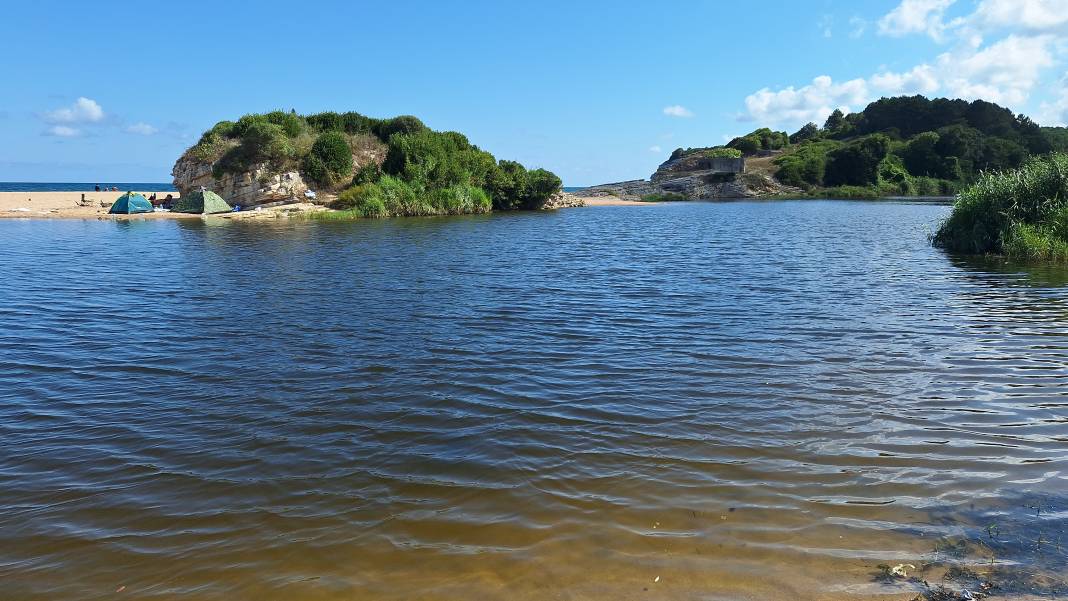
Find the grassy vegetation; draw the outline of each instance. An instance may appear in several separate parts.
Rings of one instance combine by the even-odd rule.
[[[936,245],[952,251],[975,254],[1002,254],[1018,260],[1068,262],[1068,154],[1053,153],[1043,157],[1032,158],[1020,168],[982,175],[974,184],[961,192],[950,216],[941,226],[933,240]]]
[[[658,202],[681,201],[690,200],[685,195],[668,191],[667,193],[659,193],[649,194],[641,196],[641,202]]]
[[[197,160],[211,163],[216,178],[228,173],[243,173],[262,163],[277,171],[298,170],[307,181],[321,190],[340,191],[335,207],[366,217],[476,213],[498,210],[538,209],[562,187],[557,175],[542,169],[529,170],[515,161],[500,160],[469,142],[461,133],[433,131],[412,115],[379,120],[353,112],[342,113],[328,112],[304,116],[291,112],[275,111],[270,113],[245,115],[237,121],[221,121],[206,132],[188,154]],[[380,161],[366,158],[377,155]],[[363,164],[355,162],[361,156]]]

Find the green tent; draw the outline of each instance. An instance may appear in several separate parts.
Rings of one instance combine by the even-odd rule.
[[[154,210],[152,205],[142,194],[131,192],[127,192],[116,200],[110,208],[109,213],[114,214],[125,214],[150,213]]]
[[[216,193],[203,189],[191,193],[188,195],[183,195],[173,203],[171,210],[173,212],[207,214],[230,212],[232,209],[222,197]]]

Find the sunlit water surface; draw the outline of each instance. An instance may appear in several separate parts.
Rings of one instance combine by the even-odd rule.
[[[333,223],[189,221],[0,221],[0,598],[17,600],[96,599],[478,600],[483,599],[827,599],[909,592],[908,586],[872,582],[876,564],[935,562],[938,539],[976,534],[994,515],[1013,516],[1034,497],[1063,525],[1068,475],[1068,272],[962,260],[930,247],[926,238],[949,208],[930,204],[841,202],[743,202],[576,209],[551,213]],[[1065,564],[1063,547],[1040,547],[1007,560],[1054,572]]]

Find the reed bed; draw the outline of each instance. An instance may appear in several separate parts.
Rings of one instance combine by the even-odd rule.
[[[1019,260],[1068,262],[1068,155],[1055,153],[1031,159],[1018,169],[983,174],[974,184],[960,193],[950,216],[940,227],[933,239],[934,244],[951,251],[975,254],[999,254]]]

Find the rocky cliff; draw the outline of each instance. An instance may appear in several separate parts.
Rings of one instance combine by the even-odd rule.
[[[695,154],[667,160],[661,164],[648,180],[632,180],[589,187],[577,192],[582,196],[616,196],[623,199],[636,200],[648,195],[677,195],[691,200],[705,199],[749,198],[794,192],[799,190],[780,183],[763,170],[756,171],[746,170],[745,159],[710,158]]]
[[[311,189],[321,193],[319,198],[326,199],[333,198],[332,191],[310,185],[296,168],[277,168],[266,162],[254,164],[244,171],[221,173],[217,178],[213,171],[215,161],[198,158],[191,148],[179,158],[172,170],[173,184],[183,196],[204,187],[217,193],[232,205],[251,207],[279,201],[296,200],[303,201],[305,191]],[[385,159],[387,146],[375,140],[365,141],[362,145],[357,145],[352,154],[354,172],[371,163],[381,166]]]
[[[174,185],[183,196],[202,187],[214,191],[232,205],[250,207],[270,202],[293,199],[303,199],[304,192],[309,188],[298,171],[279,171],[274,169],[267,163],[257,164],[248,171],[237,173],[225,173],[217,178],[213,175],[213,163],[200,161],[186,153],[176,163],[172,171]]]

